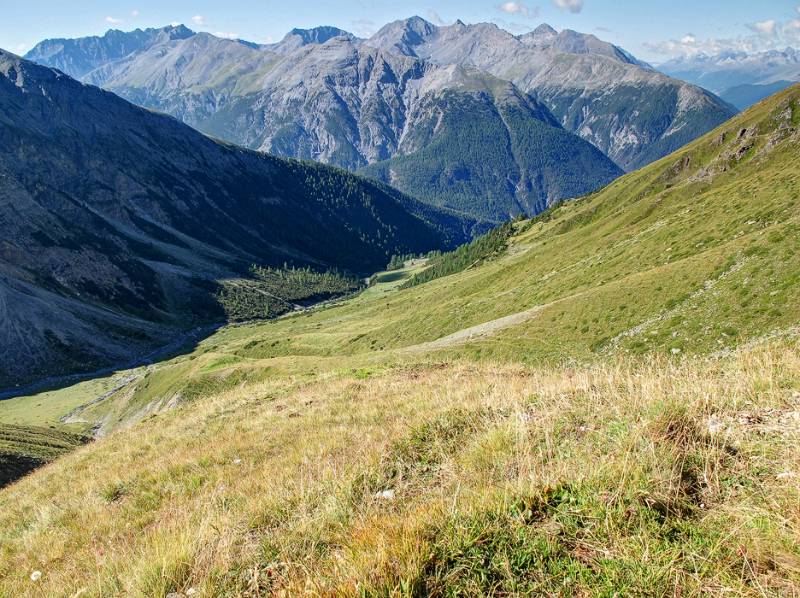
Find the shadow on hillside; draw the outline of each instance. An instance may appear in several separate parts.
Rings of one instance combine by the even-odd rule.
[[[83,381],[112,374],[118,371],[149,365],[168,359],[193,352],[200,342],[228,323],[228,321],[198,327],[181,334],[168,344],[139,355],[128,361],[115,363],[99,369],[89,370],[58,376],[52,376],[29,383],[16,386],[12,388],[0,388],[0,401],[43,392],[58,390]]]

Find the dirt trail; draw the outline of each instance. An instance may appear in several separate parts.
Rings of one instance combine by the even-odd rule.
[[[412,352],[423,352],[447,348],[463,344],[475,340],[488,337],[504,329],[523,323],[532,318],[544,309],[560,302],[578,296],[574,295],[569,297],[563,298],[519,312],[460,330],[435,340],[407,347],[401,350]]]

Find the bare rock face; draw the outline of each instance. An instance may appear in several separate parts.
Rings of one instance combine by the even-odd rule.
[[[195,33],[184,26],[180,25],[157,29],[135,30],[131,32],[124,32],[117,30],[109,30],[105,35],[74,39],[49,39],[40,43],[26,55],[27,59],[56,68],[78,79],[98,67],[113,61],[121,59],[133,53],[158,43],[191,37]]]
[[[110,90],[138,104],[172,114],[201,131],[251,148],[291,157],[310,159],[368,173],[432,203],[499,220],[524,212],[533,213],[556,201],[593,191],[621,174],[664,156],[731,117],[736,110],[706,91],[661,74],[621,49],[594,36],[543,25],[518,37],[492,24],[437,26],[417,16],[388,24],[367,41],[334,27],[292,31],[279,43],[264,46],[189,32],[184,28],[131,32],[131,42],[116,42],[119,32],[109,32],[106,38],[41,43],[29,56]],[[511,130],[507,113],[510,105],[523,106],[524,118],[515,110],[514,127],[536,131],[521,135]],[[445,157],[433,179],[422,153]],[[498,151],[504,158],[487,165]],[[109,50],[95,50],[106,41]]]
[[[352,34],[339,28],[328,26],[322,26],[310,29],[300,29],[296,28],[290,31],[280,42],[273,44],[269,44],[262,47],[278,54],[288,54],[304,46],[311,44],[322,44],[336,37],[341,37],[353,41],[359,40]]]
[[[216,281],[245,274],[252,263],[277,266],[287,263],[368,273],[384,266],[391,255],[451,246],[466,240],[470,222],[430,208],[391,189],[330,167],[286,160],[216,142],[171,117],[137,107],[106,91],[76,81],[59,71],[37,65],[0,50],[0,221],[4,230],[0,248],[0,387],[53,374],[96,369],[173,339],[181,331],[224,317],[215,299]]]

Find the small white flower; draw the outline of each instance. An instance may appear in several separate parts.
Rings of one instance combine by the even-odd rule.
[[[707,423],[707,430],[710,435],[716,435],[724,431],[727,427],[725,422],[717,416],[712,416]]]
[[[395,493],[393,489],[384,490],[376,493],[375,498],[386,500],[390,500],[394,499]]]
[[[681,349],[676,347],[675,347],[671,349],[671,353],[674,355],[677,355],[681,353]]]
[[[236,458],[233,460],[233,464],[238,465],[242,463],[242,460],[240,458]]]
[[[31,573],[30,577],[31,581],[35,582],[41,579],[42,575],[41,571],[36,570]]]

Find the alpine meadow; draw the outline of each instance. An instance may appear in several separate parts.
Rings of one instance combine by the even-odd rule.
[[[771,0],[758,8],[731,3],[728,16],[712,27],[687,7],[659,1],[624,15],[605,1],[465,4],[458,9],[489,22],[465,23],[448,2],[434,3],[412,19],[369,3],[343,2],[339,18],[315,0],[313,16],[296,7],[274,8],[274,24],[258,8],[234,0],[227,9],[239,28],[331,19],[272,39],[217,32],[223,17],[184,15],[198,30],[173,22],[169,5],[115,9],[105,21],[148,24],[94,35],[93,25],[50,4],[62,22],[23,56],[0,49],[0,544],[0,597],[518,596],[800,596],[800,86],[793,77],[800,22]],[[570,22],[613,37],[614,44],[569,28]],[[630,30],[641,16],[640,32],[603,28],[612,16]]]

